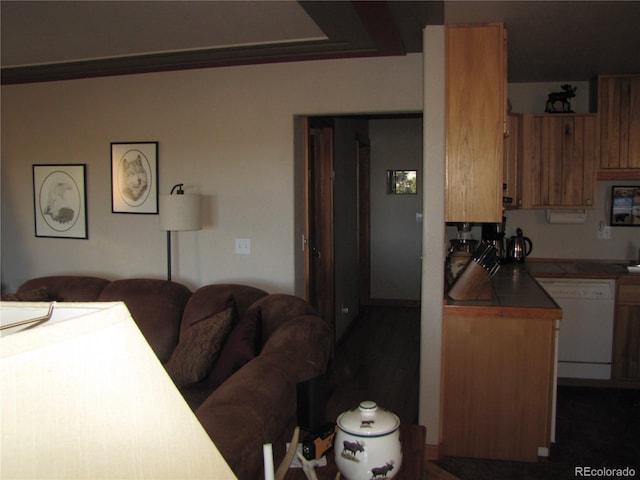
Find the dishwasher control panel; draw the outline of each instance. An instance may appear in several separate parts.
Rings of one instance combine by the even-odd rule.
[[[541,284],[553,298],[595,299],[612,299],[614,294],[610,285],[605,283],[587,283],[583,281],[577,281],[575,282],[541,282]]]

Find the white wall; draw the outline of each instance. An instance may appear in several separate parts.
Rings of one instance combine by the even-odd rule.
[[[426,176],[431,172],[423,170],[422,137],[422,118],[405,118],[401,119],[370,120],[371,161],[371,299],[420,300],[422,241],[422,223],[416,222],[416,213],[422,213],[422,202]],[[388,195],[386,189],[386,172],[393,169],[406,170],[417,170],[418,180],[418,195]]]
[[[512,112],[517,113],[545,113],[546,103],[549,93],[562,91],[561,85],[568,84],[576,88],[575,97],[570,99],[571,109],[576,113],[588,113],[590,96],[589,86],[589,82],[581,81],[564,81],[562,82],[543,82],[521,83],[512,83],[508,84],[508,97],[512,107]]]
[[[424,71],[423,150],[424,154],[424,171],[430,173],[425,177],[424,188],[423,208],[424,214],[423,237],[421,325],[419,412],[419,423],[427,427],[426,444],[436,448],[440,442],[440,418],[442,330],[444,285],[445,235],[445,132],[444,124],[445,104],[445,29],[441,26],[429,26],[425,28],[423,37]]]
[[[135,141],[159,141],[159,191],[166,194],[174,183],[184,182],[186,190],[205,195],[205,227],[199,232],[181,232],[175,235],[174,279],[194,288],[212,282],[239,281],[274,291],[294,293],[294,253],[300,246],[293,215],[303,206],[294,201],[294,163],[303,159],[294,159],[294,115],[420,111],[422,107],[422,54],[414,54],[403,57],[333,60],[234,67],[18,85],[2,86],[2,166],[2,281],[7,291],[14,291],[22,281],[38,275],[86,273],[115,278],[140,276],[164,278],[166,274],[166,235],[159,231],[157,215],[111,214],[110,142]],[[87,163],[87,176],[89,240],[38,238],[34,237],[32,170],[33,163]],[[234,238],[251,238],[252,255],[234,255]]]
[[[611,185],[640,185],[639,181],[629,181],[603,182],[597,183],[597,193],[596,206],[595,210],[587,210],[587,217],[584,224],[548,224],[544,210],[522,210],[508,211],[504,214],[507,218],[507,236],[515,235],[516,228],[521,227],[525,236],[530,238],[534,244],[530,258],[562,258],[624,261],[637,260],[640,243],[640,229],[636,227],[611,227],[611,239],[605,240],[596,238],[601,221],[605,226],[610,224]]]

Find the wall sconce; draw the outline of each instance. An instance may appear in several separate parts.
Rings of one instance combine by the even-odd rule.
[[[201,196],[196,194],[185,194],[183,188],[183,184],[175,184],[171,190],[169,195],[159,195],[159,213],[160,229],[167,232],[167,279],[171,282],[171,231],[192,231],[202,229],[202,205]]]

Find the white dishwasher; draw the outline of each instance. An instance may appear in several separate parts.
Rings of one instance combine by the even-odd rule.
[[[593,379],[611,379],[611,371],[615,292],[615,280],[597,279],[538,278],[536,279],[562,309],[563,315],[560,325],[557,361],[558,377]]]

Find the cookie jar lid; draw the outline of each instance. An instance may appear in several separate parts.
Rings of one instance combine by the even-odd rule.
[[[364,436],[369,437],[386,435],[396,430],[400,424],[399,418],[391,412],[378,406],[375,401],[362,401],[358,407],[342,413],[337,420],[337,424],[340,429],[348,433],[358,436]]]

